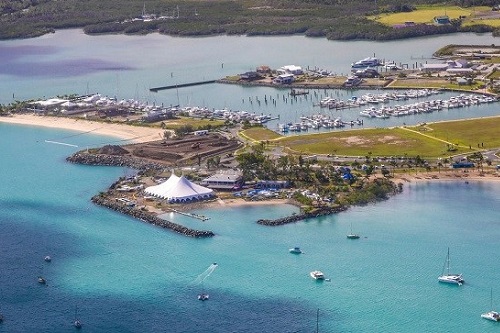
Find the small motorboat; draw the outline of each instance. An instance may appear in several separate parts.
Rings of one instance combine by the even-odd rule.
[[[299,248],[301,247],[293,247],[295,248],[291,248],[290,247],[289,252],[295,254],[299,254],[303,253],[301,249]]]
[[[209,295],[205,293],[200,294],[198,296],[198,300],[203,301],[205,301],[209,299]]]
[[[46,279],[44,277],[40,276],[37,278],[38,283],[41,284],[46,284]]]
[[[47,262],[51,262],[51,260],[52,260],[50,256],[48,256],[48,255],[44,257],[44,261]]]
[[[77,329],[81,329],[83,325],[82,326],[82,322],[78,319],[78,308],[76,305],[75,310],[75,318],[73,324],[73,326]]]
[[[80,320],[76,319],[73,324],[75,328],[80,329],[82,328],[82,322],[81,324]]]
[[[325,278],[324,274],[320,271],[316,270],[311,272],[310,271],[310,275],[313,279],[318,280],[324,280]]]

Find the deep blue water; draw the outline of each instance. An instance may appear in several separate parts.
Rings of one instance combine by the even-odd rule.
[[[320,309],[319,324],[321,332],[427,332],[446,331],[469,332],[493,332],[499,326],[481,319],[479,315],[490,308],[489,289],[498,290],[500,221],[498,215],[500,183],[429,182],[406,184],[403,193],[383,203],[353,208],[347,212],[279,227],[263,227],[254,222],[259,218],[272,218],[286,215],[297,209],[287,205],[223,207],[198,212],[211,218],[204,222],[177,215],[168,217],[177,222],[214,231],[217,235],[210,239],[190,239],[90,204],[90,197],[108,186],[118,177],[132,171],[113,167],[90,167],[68,164],[64,158],[78,148],[45,143],[47,138],[66,137],[80,147],[100,143],[107,138],[36,128],[0,124],[0,152],[3,176],[0,185],[0,309],[6,319],[0,326],[0,332],[66,332],[71,330],[75,306],[87,332],[312,332],[316,326],[316,310]],[[459,288],[438,283],[448,247],[450,247],[452,268],[464,274],[467,283]],[[309,277],[309,271],[321,269],[330,280],[319,284]],[[200,285],[194,282],[214,261],[219,267]],[[345,239],[351,225],[363,237],[354,241]],[[210,294],[210,301],[200,303],[195,296],[202,290]],[[292,256],[287,250],[300,245],[305,254]],[[41,273],[47,278],[47,286],[40,286],[35,279]],[[52,255],[52,263],[43,262],[44,255]]]

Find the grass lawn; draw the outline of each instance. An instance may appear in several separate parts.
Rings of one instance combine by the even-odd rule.
[[[263,127],[253,127],[248,129],[247,129],[240,132],[240,135],[250,140],[258,142],[262,141],[271,140],[277,139],[282,137],[281,135],[273,131]]]
[[[180,117],[175,119],[163,121],[166,129],[176,129],[182,126],[191,125],[195,131],[200,128],[203,128],[209,125],[213,128],[224,126],[224,121],[220,120],[200,119],[196,118],[184,117]],[[158,128],[160,125],[158,122]]]
[[[500,127],[500,116],[456,121],[450,121],[400,128],[365,129],[292,136],[285,137],[264,128],[253,128],[244,132],[247,137],[257,142],[268,140],[272,140],[276,143],[297,153],[306,155],[323,154],[328,154],[344,156],[420,156],[424,158],[443,158],[458,154],[471,153],[480,149],[484,149],[500,147],[500,137],[497,132]],[[448,151],[449,143],[456,145],[456,150]]]
[[[495,71],[491,73],[487,76],[487,79],[491,79],[496,80],[500,79],[500,71]]]
[[[495,27],[500,27],[500,19],[471,19],[464,22],[463,22],[462,26],[485,25]]]
[[[477,89],[485,83],[476,81],[470,85],[463,85],[459,86],[457,83],[448,81],[449,80],[435,78],[437,79],[421,78],[423,79],[400,80],[396,80],[388,86],[394,88],[402,88],[406,89],[411,88],[426,88],[437,89],[441,88],[446,89],[468,91],[472,91]]]
[[[390,26],[400,24],[404,24],[405,22],[424,23],[432,23],[435,16],[447,16],[451,19],[455,19],[464,16],[468,17],[478,11],[483,11],[487,10],[491,12],[491,8],[487,7],[477,7],[463,8],[456,6],[416,6],[416,10],[412,12],[404,13],[383,14],[375,17],[375,16],[369,17],[372,19],[383,24]]]
[[[304,154],[330,154],[346,156],[414,156],[419,155],[423,157],[443,157],[448,155],[446,143],[414,132],[399,128],[390,128],[388,129],[373,129],[357,130],[285,137],[277,142],[295,151]]]
[[[468,148],[470,145],[472,149],[477,149],[479,144],[483,143],[485,148],[500,147],[500,137],[499,133],[500,123],[500,117],[487,117],[468,120],[441,122],[427,125],[428,129],[427,134],[453,143],[462,145]]]

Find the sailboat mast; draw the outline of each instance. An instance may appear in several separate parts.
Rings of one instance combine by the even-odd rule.
[[[317,310],[317,318],[316,325],[317,323],[316,328],[316,333],[319,333],[319,307]]]
[[[450,271],[450,258],[449,249],[448,247],[447,260],[447,275],[449,275]]]
[[[493,303],[492,299],[493,301],[492,292],[492,287],[490,290],[490,309],[493,309]]]

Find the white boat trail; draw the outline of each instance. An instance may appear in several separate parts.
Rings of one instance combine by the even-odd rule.
[[[218,266],[217,263],[213,263],[202,273],[193,281],[192,285],[196,285],[200,284],[212,274]]]
[[[45,140],[46,143],[49,143],[61,145],[73,147],[78,147],[77,145],[61,142],[54,141],[50,140]]]

